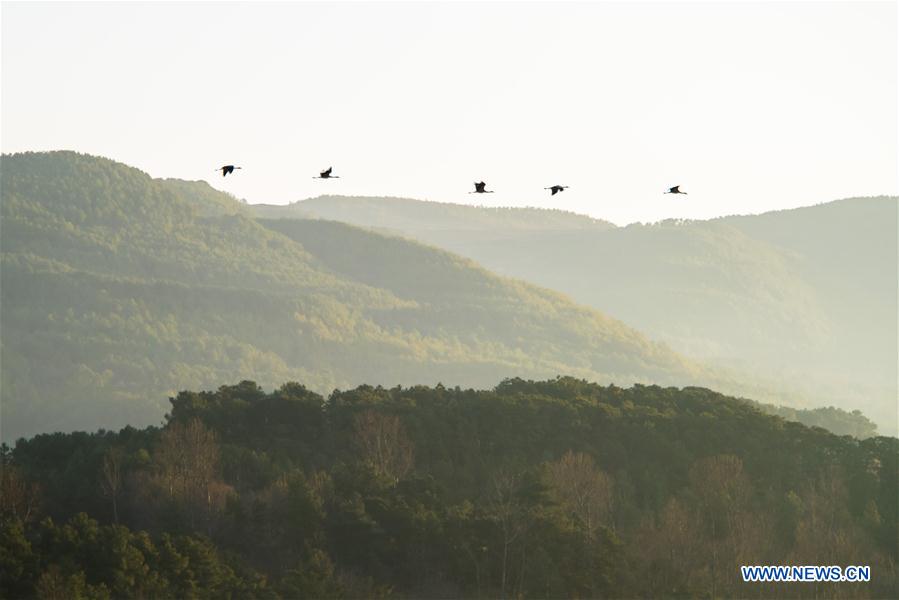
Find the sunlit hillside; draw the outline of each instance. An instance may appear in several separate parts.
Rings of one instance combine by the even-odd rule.
[[[553,220],[550,212],[527,209],[480,209],[409,200],[323,196],[281,207],[251,207],[266,217],[338,219],[356,225],[387,229],[468,257],[500,274],[513,276],[566,293],[576,301],[604,311],[694,359],[742,373],[746,379],[787,393],[802,403],[860,409],[873,416],[883,431],[897,433],[897,229],[899,200],[895,197],[856,198],[800,209],[703,221],[672,221],[616,227],[610,225],[591,227],[569,225],[590,222],[587,217]],[[532,225],[527,228],[483,228],[480,214],[501,213],[510,224],[520,218]],[[469,227],[462,218],[447,222],[446,213],[467,215]],[[546,214],[541,227],[534,226],[535,214]]]
[[[4,439],[38,432],[155,423],[162,418],[165,398],[179,389],[205,387],[249,377],[267,386],[298,379],[322,392],[359,383],[485,385],[509,376],[547,377],[565,373],[622,385],[636,381],[687,384],[702,381],[702,369],[618,321],[574,303],[555,292],[491,274],[471,262],[440,250],[331,223],[264,226],[245,216],[245,206],[203,184],[159,180],[114,161],[68,152],[14,154],[2,158],[2,387]]]

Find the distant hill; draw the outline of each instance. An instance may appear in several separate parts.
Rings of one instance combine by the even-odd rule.
[[[285,206],[258,204],[251,206],[253,213],[260,218],[318,218],[344,222],[384,231],[407,232],[427,232],[447,236],[471,232],[490,233],[501,238],[550,231],[599,231],[614,228],[614,224],[568,211],[538,208],[498,208],[423,201],[392,197],[359,197],[322,196]]]
[[[509,376],[544,377],[566,374],[620,384],[651,382],[682,385],[710,381],[707,371],[616,320],[577,305],[558,293],[493,275],[468,260],[422,245],[327,222],[255,222],[242,204],[202,183],[154,179],[141,171],[113,161],[69,152],[5,154],[0,165],[2,280],[0,284],[0,322],[2,326],[2,438],[7,439],[41,432],[151,424],[163,418],[165,398],[180,389],[209,387],[227,380],[252,379],[268,386],[288,380],[303,381],[319,392],[367,383],[485,386]],[[591,222],[579,217],[557,215],[560,222]]]
[[[321,197],[281,207],[252,207],[260,216],[287,218],[296,217],[338,219],[356,225],[396,231],[409,237],[472,258],[496,273],[523,279],[569,294],[574,300],[602,310],[692,358],[740,372],[764,388],[780,388],[807,403],[861,409],[874,418],[885,432],[897,434],[897,197],[855,198],[799,209],[702,221],[675,221],[618,227],[596,220],[594,226],[563,226],[588,222],[570,216],[560,222],[547,211],[469,208],[412,200]],[[495,210],[512,223],[523,220],[529,228],[484,228],[478,214]],[[473,219],[469,227],[457,219],[447,224],[445,215],[455,212]]]

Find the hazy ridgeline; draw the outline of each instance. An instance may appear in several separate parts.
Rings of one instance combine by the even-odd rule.
[[[30,3],[1,1],[0,162],[0,600],[469,600],[580,599],[899,600],[899,199],[896,130],[898,2],[221,2]],[[50,148],[95,149],[107,157]],[[793,582],[748,582],[787,575]]]
[[[270,387],[291,379],[301,381],[320,392],[366,383],[391,385],[419,383],[488,386],[509,376],[549,377],[565,373],[605,382],[685,384],[703,381],[703,369],[619,322],[575,304],[555,292],[493,275],[467,260],[436,249],[338,224],[278,224],[278,232],[246,216],[246,207],[205,184],[155,180],[140,171],[109,160],[66,152],[5,155],[2,161],[2,365],[3,439],[43,432],[159,423],[164,414],[164,399],[182,389],[211,388],[247,377]]]
[[[2,439],[43,432],[159,423],[164,411],[164,398],[182,389],[211,388],[246,377],[268,387],[297,379],[319,392],[361,384],[434,384],[488,386],[505,377],[572,375],[602,382],[706,385],[758,399],[790,402],[791,396],[694,363],[604,314],[576,305],[557,293],[493,275],[468,260],[420,244],[331,222],[253,220],[250,208],[202,183],[153,179],[137,170],[109,160],[66,152],[5,155],[2,161],[2,218],[0,234],[2,253]],[[608,229],[608,223],[553,211],[508,211],[500,214],[509,234],[550,222],[573,228]],[[796,412],[796,419],[861,437],[873,434],[873,426],[861,414],[818,410]],[[498,221],[490,215],[482,228],[496,230]]]
[[[859,441],[764,414],[745,402],[698,388],[604,387],[569,378],[538,382],[508,380],[486,391],[423,387],[383,389],[367,386],[322,397],[294,383],[267,394],[250,381],[204,393],[184,392],[174,398],[166,427],[105,432],[39,435],[2,452],[0,511],[0,597],[159,597],[412,598],[591,597],[890,598],[899,590],[897,535],[899,439],[882,437]],[[870,565],[870,583],[743,584],[738,567],[745,564]]]
[[[813,406],[831,404],[848,410],[861,409],[886,433],[897,435],[897,229],[899,200],[895,197],[855,198],[807,208],[703,221],[675,221],[622,227],[560,210],[483,208],[403,199],[323,196],[285,206],[253,205],[254,213],[267,218],[328,218],[410,237],[473,259],[494,272],[522,279],[566,293],[574,300],[599,309],[694,360],[723,367],[745,383],[727,390],[774,402]]]
[[[601,290],[583,269],[590,259],[603,267],[601,298],[619,309],[631,302],[671,302],[669,318],[658,317],[659,337],[694,348],[667,331],[678,331],[706,349],[734,318],[732,347],[745,356],[697,352],[694,360],[604,314],[548,289],[493,274],[469,259],[406,238],[326,220],[264,218],[297,214],[298,208],[249,207],[203,183],[156,179],[114,161],[67,152],[4,155],[0,175],[2,437],[32,436],[0,451],[0,597],[660,597],[892,597],[898,586],[899,440],[874,436],[874,426],[862,413],[823,407],[830,402],[883,415],[884,358],[892,349],[876,326],[890,300],[880,252],[885,243],[879,223],[843,254],[831,256],[826,223],[810,229],[801,210],[736,225],[715,222],[626,228],[559,211],[482,209],[394,200],[331,200],[337,212],[357,204],[374,229],[386,229],[399,206],[406,227],[479,249],[543,247],[557,254],[560,282],[580,279],[586,289]],[[740,564],[870,565],[871,584],[750,585],[738,580]],[[849,202],[807,210],[848,210],[832,218],[852,230],[860,206],[871,209],[864,222],[889,217],[893,199]],[[778,376],[762,349],[781,342]],[[843,376],[848,392],[817,393]],[[815,409],[775,407],[756,402],[773,399]],[[828,374],[820,371],[844,354],[848,363]],[[552,270],[531,249],[532,270]],[[753,401],[722,395],[696,385],[741,393]]]
[[[796,398],[750,380],[699,366],[605,315],[575,305],[556,293],[495,276],[467,260],[405,240],[324,221],[254,221],[249,208],[203,183],[152,179],[144,173],[109,160],[66,152],[7,155],[2,160],[2,307],[3,439],[43,432],[158,423],[164,411],[164,398],[180,389],[213,387],[245,377],[271,387],[285,380],[301,380],[319,392],[365,383],[390,385],[419,383],[482,386],[510,376],[548,377],[562,373],[614,383],[702,384],[760,399],[796,404]],[[608,223],[555,211],[495,211],[479,218],[466,218],[463,208],[445,205],[457,222],[488,231],[502,226],[509,236],[547,226],[589,230],[610,229]],[[797,419],[862,437],[874,431],[863,415],[818,411],[797,413]],[[420,202],[417,210],[433,210]],[[805,407],[824,405],[808,400]]]

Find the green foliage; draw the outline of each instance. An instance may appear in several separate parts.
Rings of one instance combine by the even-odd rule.
[[[861,441],[766,415],[752,404],[699,388],[601,386],[570,377],[544,381],[506,380],[490,391],[437,387],[359,387],[324,398],[293,382],[267,394],[249,380],[211,392],[184,392],[173,398],[166,428],[45,436],[19,441],[4,461],[42,490],[41,522],[4,513],[0,559],[2,596],[60,595],[89,597],[156,596],[179,597],[548,597],[812,597],[842,595],[846,584],[782,588],[739,582],[739,564],[869,564],[875,579],[859,595],[890,598],[899,582],[895,568],[899,530],[899,440],[879,436]],[[187,453],[221,457],[198,482],[205,519],[193,518],[198,506],[173,496],[160,449],[176,440],[214,440],[217,448]],[[413,467],[388,477],[378,472],[359,434],[380,433],[380,444],[412,447]],[[110,499],[97,479],[110,447],[126,456],[118,515],[124,525],[113,525]],[[359,430],[377,421],[402,427]]]
[[[159,423],[166,409],[159,400],[182,389],[206,389],[226,380],[251,379],[269,388],[282,381],[302,381],[319,393],[363,383],[447,383],[484,386],[511,375],[546,377],[566,373],[603,381],[685,383],[703,377],[701,369],[618,322],[574,304],[557,294],[496,276],[445,252],[331,223],[287,223],[262,225],[248,217],[245,205],[200,183],[153,179],[138,170],[109,160],[68,152],[11,154],[2,157],[0,240],[0,304],[3,423],[2,439],[43,432]]]
[[[19,545],[5,551],[19,561],[28,560],[34,565],[31,570],[3,571],[8,574],[2,582],[3,597],[98,598],[148,597],[211,598],[230,596],[252,597],[265,595],[265,580],[250,572],[239,578],[209,540],[195,536],[163,534],[155,541],[145,532],[133,532],[122,526],[100,524],[83,513],[78,513],[62,526],[57,525],[49,518],[29,530],[34,552],[22,546],[21,522],[13,521],[5,524],[6,529],[18,530]]]
[[[267,218],[332,219],[358,226],[392,231],[470,258],[494,272],[520,278],[567,294],[579,302],[606,312],[689,357],[732,372],[731,381],[714,381],[714,388],[764,401],[804,408],[830,404],[846,410],[862,409],[887,433],[895,436],[897,424],[897,227],[899,198],[885,196],[847,199],[811,207],[705,221],[670,220],[652,224],[589,226],[589,218],[559,220],[554,212],[525,209],[489,209],[392,198],[321,197],[284,206],[254,206],[255,214]]]
[[[759,409],[766,413],[779,416],[787,420],[800,422],[809,427],[819,427],[840,435],[849,435],[861,439],[873,437],[877,434],[877,426],[859,410],[847,411],[830,406],[811,409],[798,409],[790,407],[778,406],[768,404],[756,403]]]

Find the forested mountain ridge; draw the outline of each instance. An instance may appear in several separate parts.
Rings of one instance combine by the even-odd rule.
[[[485,385],[507,376],[547,377],[562,373],[623,384],[636,381],[686,384],[704,381],[706,371],[617,321],[577,305],[557,293],[493,275],[469,261],[435,249],[330,223],[280,232],[246,217],[246,207],[201,183],[158,180],[115,161],[67,152],[4,155],[0,164],[0,248],[2,252],[2,437],[157,422],[165,411],[159,400],[181,389],[207,387],[235,377],[251,378],[267,386],[283,380],[302,380],[318,392],[365,382]]]
[[[767,388],[779,388],[806,404],[833,404],[848,410],[863,409],[890,435],[897,432],[897,227],[899,199],[893,197],[853,198],[811,207],[704,221],[668,221],[623,227],[563,228],[552,222],[524,231],[496,232],[475,223],[466,228],[460,218],[449,229],[441,225],[447,209],[436,203],[408,200],[321,197],[278,207],[251,207],[261,216],[339,219],[363,227],[371,217],[378,226],[474,259],[493,272],[523,279],[565,293],[578,302],[597,308],[696,360],[733,370]],[[512,222],[516,211],[529,209],[504,209]]]
[[[248,207],[259,218],[282,218],[288,215],[297,218],[318,218],[351,223],[379,230],[392,230],[398,232],[423,231],[458,232],[474,231],[491,232],[495,235],[518,235],[552,230],[557,231],[602,230],[616,227],[611,223],[575,213],[556,209],[488,207],[436,202],[428,202],[398,197],[353,197],[325,195],[288,205],[255,204]]]
[[[350,597],[591,597],[890,598],[898,588],[899,439],[879,437],[861,441],[768,416],[742,401],[699,388],[600,386],[568,377],[545,381],[505,380],[493,389],[360,387],[323,397],[291,382],[268,394],[248,380],[213,392],[182,392],[172,399],[166,427],[37,436],[2,449],[0,508],[0,594],[4,597]],[[753,564],[870,566],[870,583],[744,584],[738,567]]]

